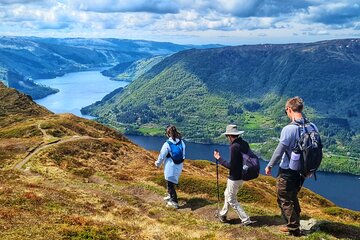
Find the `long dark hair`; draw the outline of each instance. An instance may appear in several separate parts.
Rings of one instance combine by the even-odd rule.
[[[182,137],[181,133],[179,133],[176,127],[177,126],[171,125],[169,125],[166,130],[166,132],[167,136],[172,138],[175,141],[176,138],[181,139]]]

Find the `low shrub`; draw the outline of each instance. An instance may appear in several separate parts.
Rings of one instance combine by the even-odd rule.
[[[360,212],[358,212],[342,208],[336,207],[327,207],[329,208],[324,208],[323,211],[325,213],[333,216],[337,216],[343,218],[349,218],[355,221],[360,221]]]
[[[70,240],[103,240],[118,239],[117,229],[114,227],[105,227],[101,228],[89,227],[85,227],[85,228],[66,230],[64,233],[63,239]]]
[[[40,131],[36,125],[29,125],[25,126],[18,126],[13,128],[7,129],[0,131],[0,138],[27,138],[37,136],[42,136],[42,132]]]

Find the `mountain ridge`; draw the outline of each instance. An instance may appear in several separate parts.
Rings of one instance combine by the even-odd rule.
[[[50,38],[1,36],[0,39],[0,81],[4,82],[7,86],[13,87],[31,96],[35,99],[38,99],[57,92],[57,90],[35,84],[32,80],[51,78],[64,75],[66,73],[87,70],[94,68],[109,67],[122,62],[133,61],[158,55],[170,54],[193,46],[182,45],[165,42],[157,42],[141,40],[132,40],[109,38]]]

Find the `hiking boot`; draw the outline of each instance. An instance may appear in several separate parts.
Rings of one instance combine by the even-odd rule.
[[[249,217],[249,219],[241,223],[242,226],[247,226],[256,222],[257,221],[252,221]]]
[[[289,230],[289,235],[297,237],[300,237],[301,236],[301,232],[300,229],[295,229],[297,230]]]
[[[167,204],[168,207],[172,207],[173,208],[178,209],[179,207],[178,203],[177,203],[173,201],[168,201]]]
[[[165,201],[169,201],[171,199],[170,195],[168,195],[164,197],[163,200]]]
[[[281,226],[280,228],[279,226],[279,231],[285,233],[289,233],[289,230],[287,226]]]
[[[222,223],[226,223],[227,221],[227,220],[226,216],[223,216],[219,215],[219,217],[218,217],[220,222]]]

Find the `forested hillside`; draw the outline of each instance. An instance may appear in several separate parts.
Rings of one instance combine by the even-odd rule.
[[[130,82],[134,80],[149,70],[155,65],[165,58],[167,56],[157,56],[150,58],[146,58],[135,61],[129,62],[120,63],[118,64],[114,67],[110,69],[102,71],[103,75],[111,77],[112,80],[123,81],[128,81]]]
[[[269,158],[280,132],[281,128],[288,120],[282,111],[287,98],[297,95],[303,98],[306,106],[305,113],[320,128],[325,146],[326,157],[322,167],[327,170],[360,174],[360,111],[360,80],[360,39],[346,39],[303,44],[261,45],[250,45],[199,50],[193,49],[183,51],[166,58],[137,79],[124,90],[97,104],[83,109],[84,113],[97,116],[100,121],[131,133],[162,134],[164,126],[170,123],[177,124],[189,140],[200,142],[217,142],[221,141],[218,137],[227,123],[236,123],[247,132],[243,135],[262,153],[265,158]]]

